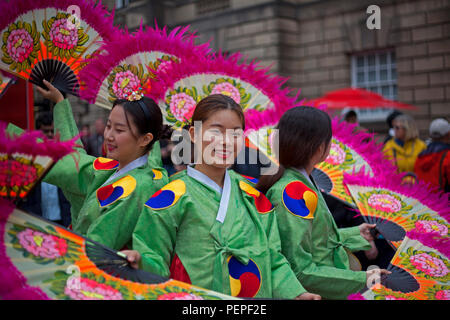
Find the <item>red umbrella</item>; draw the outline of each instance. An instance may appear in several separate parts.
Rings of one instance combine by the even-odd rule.
[[[324,105],[331,109],[342,109],[347,107],[360,108],[379,108],[377,107],[400,109],[406,109],[410,110],[417,109],[417,107],[391,100],[385,98],[379,94],[360,88],[345,88],[330,92],[319,98],[310,101],[308,102],[315,106]]]

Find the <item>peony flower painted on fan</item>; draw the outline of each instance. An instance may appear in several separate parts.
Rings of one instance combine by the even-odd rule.
[[[163,73],[167,72],[167,70],[177,61],[169,60],[159,60],[160,62],[157,67],[157,73]]]
[[[448,268],[442,260],[438,258],[432,256],[426,253],[420,253],[410,257],[410,262],[419,270],[430,276],[439,278],[440,277],[445,277],[449,272]]]
[[[45,44],[47,48],[53,55],[67,59],[74,58],[86,51],[86,48],[82,46],[87,43],[90,37],[85,33],[83,28],[68,28],[68,19],[71,14],[60,12],[56,15],[48,20],[44,20],[42,24],[44,29],[42,34],[45,40]]]
[[[204,300],[202,297],[195,295],[191,293],[183,292],[170,292],[172,293],[168,293],[158,296],[157,300]]]
[[[182,91],[181,93],[177,93],[171,96],[169,106],[170,110],[173,115],[178,121],[185,122],[186,120],[190,120],[192,116],[196,106],[196,101],[192,97]]]
[[[25,22],[19,21],[16,23],[11,23],[6,31],[3,33],[2,38],[3,42],[2,49],[3,52],[2,61],[10,66],[10,69],[14,71],[21,72],[29,69],[34,61],[37,57],[37,53],[39,49],[39,41],[40,35],[37,31],[35,21],[31,24]]]
[[[436,292],[435,297],[438,300],[450,300],[450,290],[440,290]]]
[[[69,277],[67,281],[65,286],[64,293],[71,298],[75,300],[123,300],[122,294],[117,290],[112,287],[105,284],[99,283],[93,280],[85,278],[75,277]]]
[[[229,82],[225,82],[217,84],[212,88],[211,94],[220,94],[225,95],[230,97],[238,104],[240,104],[241,100],[241,96],[239,90]]]
[[[424,233],[437,233],[441,236],[447,236],[448,232],[448,227],[435,221],[419,220],[415,222],[416,231]]]
[[[74,28],[67,28],[68,23],[67,19],[59,19],[54,21],[51,27],[49,34],[51,40],[55,45],[56,47],[67,50],[73,49],[77,45],[78,41],[78,30]]]
[[[55,236],[43,233],[39,231],[27,228],[23,231],[18,233],[17,237],[21,246],[27,251],[37,257],[45,258],[50,259],[56,259],[63,256],[67,253],[67,244],[66,240],[59,238]]]
[[[10,170],[15,173],[15,174],[11,176],[11,187],[16,186],[26,186],[36,181],[37,173],[37,172],[36,168],[31,165],[23,164],[17,161],[12,161],[12,163],[10,163]],[[2,171],[1,168],[0,171]]]
[[[345,162],[346,154],[346,152],[337,144],[332,142],[329,155],[325,161],[333,165],[340,165]]]
[[[115,76],[114,80],[112,84],[112,89],[116,97],[120,99],[127,99],[130,93],[135,88],[141,86],[141,82],[138,76],[129,70],[125,70],[127,71],[117,72]]]
[[[19,29],[17,30],[13,30],[9,35],[6,48],[8,53],[13,60],[21,64],[30,54],[33,50],[33,40],[31,36],[28,32],[23,29]]]
[[[373,194],[368,198],[368,202],[369,206],[377,210],[390,213],[394,213],[400,211],[402,207],[402,205],[400,201],[393,196],[388,194]]]

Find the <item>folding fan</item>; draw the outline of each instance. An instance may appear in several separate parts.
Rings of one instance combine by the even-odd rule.
[[[381,277],[379,283],[374,284],[359,297],[369,300],[450,300],[450,240],[448,236],[441,236],[435,233],[433,240],[429,241],[429,236],[420,232],[409,232],[398,249],[387,269],[392,273]]]
[[[407,232],[413,230],[417,230],[430,233],[436,232],[443,237],[448,237],[449,233],[450,204],[448,199],[448,194],[438,194],[427,188],[427,185],[420,182],[414,185],[401,185],[401,176],[397,175],[381,175],[373,177],[360,173],[355,175],[345,175],[344,180],[358,207],[359,211],[366,222],[376,224],[376,228],[394,247],[398,248]]]
[[[16,137],[6,131],[6,124],[0,121],[0,196],[17,201],[24,198],[30,191],[35,184],[39,181],[55,162],[64,156],[74,151],[75,142],[75,138],[65,142],[61,142],[57,140],[49,140],[39,131],[28,131]]]
[[[288,108],[296,105],[296,97],[289,97],[290,89],[281,87],[287,79],[269,73],[267,68],[262,68],[255,62],[248,63],[238,61],[243,57],[238,53],[225,57],[221,52],[205,57],[201,57],[194,63],[187,63],[173,64],[155,78],[151,83],[156,98],[163,112],[165,122],[175,128],[180,128],[189,123],[196,105],[204,97],[217,93],[227,95],[234,99],[243,109],[246,115],[246,121],[253,116],[261,116],[275,112],[279,113]]]
[[[13,76],[5,72],[0,70],[0,99],[10,86],[16,82],[16,78]]]
[[[344,121],[340,121],[338,117],[333,117],[332,122],[333,137],[331,144],[330,154],[325,161],[318,164],[312,174],[316,182],[321,190],[351,206],[357,207],[343,181],[344,172],[350,174],[357,172],[366,172],[369,176],[380,175],[388,175],[396,171],[392,164],[383,157],[382,146],[374,142],[373,135],[362,131],[355,131],[356,125],[348,123]]]
[[[118,35],[119,31],[113,27],[113,16],[100,5],[88,0],[16,0],[14,1],[3,1],[0,5],[0,29],[2,44],[0,55],[0,68],[12,73],[44,88],[43,79],[48,80],[61,91],[72,94],[78,95],[79,85],[78,74],[85,64],[83,59],[96,55],[100,46],[100,41],[109,41]]]
[[[14,208],[12,204],[0,198],[0,298],[7,299],[117,300],[174,300],[233,299],[233,297],[207,290],[178,281],[165,278],[139,270],[132,269],[123,255],[50,222],[40,217],[34,216]]]
[[[164,72],[172,63],[189,63],[209,54],[210,50],[208,44],[194,45],[195,36],[188,33],[188,26],[183,28],[177,27],[169,33],[165,27],[162,29],[149,27],[144,30],[142,26],[133,34],[126,33],[101,47],[104,53],[100,59],[93,59],[80,74],[82,84],[81,97],[102,107],[110,109],[115,99],[126,99],[131,91],[139,91],[151,97],[151,86],[149,80],[155,77],[157,72]]]

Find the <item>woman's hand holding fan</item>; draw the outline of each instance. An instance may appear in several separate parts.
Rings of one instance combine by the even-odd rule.
[[[38,86],[36,86],[37,91],[45,98],[55,103],[58,103],[64,100],[64,97],[60,91],[49,82],[48,81],[44,79],[43,82],[49,90],[46,90]]]

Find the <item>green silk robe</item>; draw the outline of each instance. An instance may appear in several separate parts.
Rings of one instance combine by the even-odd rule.
[[[98,158],[88,155],[82,147],[81,139],[76,142],[80,147],[76,149],[75,159],[69,155],[58,161],[44,178],[45,182],[56,185],[61,189],[71,205],[72,230],[111,248],[119,250],[126,246],[131,248],[132,233],[143,208],[144,201],[168,182],[167,172],[163,169],[160,155],[159,142],[155,143],[148,157],[142,157],[139,166],[108,181],[111,176],[115,173],[118,162],[112,159]],[[65,100],[55,105],[53,113],[55,133],[59,131],[61,141],[66,141],[78,135],[78,131],[69,101]],[[7,130],[11,132],[20,133],[21,129],[10,125]]]
[[[187,169],[171,176],[169,183],[149,199],[133,234],[133,249],[139,251],[142,257],[141,266],[144,270],[191,283],[195,285],[238,297],[293,298],[306,292],[295,276],[286,259],[282,254],[276,218],[271,204],[264,195],[252,187],[246,179],[231,170],[227,170],[223,191],[213,182],[208,184],[209,178],[192,168]],[[192,171],[204,176],[202,182],[191,176]],[[177,275],[180,268],[182,269],[183,277]],[[228,202],[225,194],[229,194]],[[227,175],[229,180],[227,188]]]
[[[338,229],[325,201],[320,192],[301,172],[287,168],[284,174],[267,192],[267,196],[275,207],[281,240],[282,252],[291,264],[293,270],[300,281],[308,291],[321,295],[325,299],[346,299],[348,295],[363,289],[366,283],[366,273],[362,271],[354,271],[350,270],[347,250],[354,251],[370,249],[370,243],[360,235],[359,227],[355,227]]]

